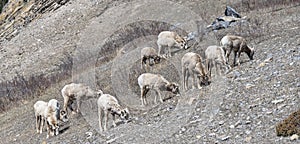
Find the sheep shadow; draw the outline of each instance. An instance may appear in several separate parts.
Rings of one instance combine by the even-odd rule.
[[[66,126],[64,127],[62,128],[64,129],[60,129],[59,132],[61,134],[68,130],[70,127],[71,126]]]

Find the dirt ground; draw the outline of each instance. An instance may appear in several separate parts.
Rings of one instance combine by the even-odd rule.
[[[30,100],[25,100],[20,104],[5,112],[0,114],[0,143],[128,143],[296,143],[300,140],[291,141],[289,137],[276,137],[275,125],[287,117],[290,113],[299,110],[300,82],[300,5],[296,2],[289,5],[278,5],[259,9],[247,10],[240,8],[235,8],[248,18],[248,23],[222,30],[210,32],[203,36],[201,40],[193,40],[189,42],[190,49],[174,51],[172,57],[153,67],[150,71],[164,76],[167,80],[181,84],[181,57],[187,52],[196,52],[202,55],[206,47],[210,45],[218,45],[220,38],[228,33],[246,36],[249,44],[255,48],[254,60],[250,61],[246,54],[241,55],[241,67],[234,67],[227,75],[217,76],[213,70],[212,83],[199,89],[193,89],[186,91],[181,90],[181,96],[177,97],[163,91],[165,102],[156,104],[153,102],[155,93],[151,91],[147,98],[150,104],[145,107],[140,106],[139,88],[136,79],[139,75],[145,71],[140,68],[140,49],[146,46],[156,47],[156,36],[159,31],[169,29],[175,29],[182,35],[186,32],[197,31],[196,19],[201,23],[200,28],[205,28],[215,17],[222,15],[227,1],[214,2],[196,1],[163,1],[165,5],[172,6],[170,15],[160,3],[128,0],[116,1],[104,1],[93,0],[84,2],[79,0],[74,0],[52,12],[45,14],[22,29],[18,35],[10,40],[2,43],[1,65],[7,65],[1,68],[1,74],[7,79],[14,76],[11,71],[22,71],[25,76],[35,73],[55,73],[56,67],[65,57],[66,52],[73,56],[73,69],[72,77],[53,84],[42,94]],[[63,102],[60,91],[63,86],[71,82],[84,82],[96,89],[101,89],[106,93],[114,94],[123,106],[127,106],[131,112],[132,121],[126,124],[120,124],[113,129],[109,121],[109,130],[101,133],[98,127],[98,116],[96,102],[96,98],[83,101],[80,114],[69,116],[69,122],[60,123],[60,135],[46,139],[46,131],[41,134],[36,134],[33,104],[38,100],[48,101],[53,97]],[[17,54],[22,48],[22,55]],[[231,56],[230,63],[234,60]]]

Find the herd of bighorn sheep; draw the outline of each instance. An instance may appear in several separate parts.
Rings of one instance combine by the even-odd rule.
[[[79,83],[71,83],[64,86],[61,91],[63,99],[63,108],[60,107],[60,103],[56,99],[52,99],[48,102],[38,101],[34,104],[34,109],[36,120],[36,127],[37,133],[42,133],[44,122],[47,126],[47,137],[57,135],[59,134],[59,129],[58,122],[61,121],[65,122],[68,121],[68,108],[74,114],[78,113],[80,110],[81,101],[88,98],[98,98],[97,103],[98,107],[99,127],[101,131],[107,131],[107,121],[109,113],[113,116],[113,126],[116,126],[115,118],[116,114],[120,118],[122,122],[127,123],[130,119],[130,114],[128,108],[121,106],[116,98],[109,94],[103,94],[102,90],[94,90],[85,84]],[[188,90],[188,82],[189,76],[192,76],[192,88],[195,89],[195,75],[197,82],[196,84],[198,89],[201,89],[201,85],[208,85],[211,81],[211,73],[213,65],[216,68],[217,74],[221,75],[218,67],[226,73],[231,68],[228,63],[230,54],[233,49],[234,53],[234,65],[240,65],[239,59],[241,52],[245,52],[251,60],[253,59],[254,49],[248,46],[245,39],[239,36],[227,35],[221,39],[220,43],[221,47],[216,45],[207,47],[205,54],[206,59],[203,59],[198,53],[190,52],[184,54],[181,60],[182,72],[182,84],[184,91]],[[182,49],[187,49],[187,37],[181,37],[176,32],[168,31],[163,31],[158,36],[157,42],[158,48],[158,53],[154,47],[146,47],[141,50],[141,69],[147,65],[147,60],[149,66],[160,63],[163,57],[165,59],[171,56],[171,49],[175,47]],[[158,96],[161,103],[163,103],[163,99],[160,91],[167,91],[178,96],[180,95],[179,86],[177,83],[166,80],[162,75],[147,72],[140,75],[137,79],[141,94],[140,93],[141,105],[144,106],[147,104],[146,95],[150,90],[154,90],[156,94],[154,101],[155,104],[157,101],[156,97]],[[77,106],[76,111],[71,107],[75,99]],[[102,113],[104,111],[104,128],[102,125],[103,118]],[[162,55],[161,52],[166,50],[167,48],[168,52]]]

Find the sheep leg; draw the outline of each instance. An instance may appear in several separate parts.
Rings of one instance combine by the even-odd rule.
[[[99,120],[99,125],[100,131],[103,131],[102,124],[102,110],[99,106],[98,108],[98,112]]]
[[[234,64],[233,62],[234,66],[236,66],[237,54],[237,52],[234,52]]]
[[[231,53],[232,49],[230,48],[227,52],[226,50],[226,55],[227,63],[229,63],[229,57]],[[226,47],[226,49],[227,49],[227,48]]]
[[[144,98],[143,100],[144,94],[144,88],[141,88],[141,102],[143,107],[144,105]]]
[[[190,73],[191,72],[187,71],[186,78],[185,82],[186,90],[188,89],[188,79],[190,75]]]
[[[77,108],[76,112],[79,113],[79,111],[81,103],[81,98],[79,96],[77,100],[76,99],[77,103]]]
[[[153,89],[157,92],[156,93],[160,98],[160,102],[163,103],[163,101],[160,93],[158,89]]]
[[[197,80],[197,85],[198,89],[199,89],[203,88],[200,86],[200,77],[195,76],[198,78],[196,78]]]
[[[239,67],[240,65],[240,60],[241,50],[239,50],[238,52],[237,59],[237,63]]]
[[[216,73],[219,77],[221,75],[220,71],[221,65],[218,61],[219,60],[215,60],[214,62],[215,70],[216,68]]]
[[[141,89],[141,96],[142,106],[147,104],[146,98],[146,94],[147,94],[149,90],[150,89],[146,87],[148,86],[143,86],[145,87]]]
[[[36,128],[38,134],[39,132],[39,128],[40,130],[39,125],[39,116],[36,116]]]
[[[41,135],[44,123],[44,119],[41,115],[40,118],[40,133]]]
[[[195,76],[193,75],[195,75],[191,69],[189,71],[189,75],[193,76],[192,77],[192,89],[195,89],[195,85],[194,87],[195,83]]]
[[[59,133],[59,127],[57,123],[55,126],[55,135],[58,135]]]
[[[108,111],[106,110],[104,110],[104,131],[108,130],[107,129],[107,125],[108,115]]]
[[[50,134],[50,126],[47,120],[46,120],[47,134],[46,138],[48,139]]]
[[[163,56],[161,54],[161,50],[162,46],[158,44],[158,55],[161,56]]]
[[[185,74],[186,71],[184,67],[182,67],[182,72],[183,76],[182,85],[184,90],[186,90],[185,84],[185,80],[186,72]]]
[[[171,48],[172,47],[168,46],[168,57],[171,57]]]
[[[143,69],[143,61],[144,57],[142,57],[141,60],[141,69]]]
[[[68,96],[64,96],[64,104],[63,109],[66,113],[67,111],[67,109],[69,101],[69,97]]]
[[[115,118],[115,114],[112,115],[113,119],[113,127],[116,127]]]

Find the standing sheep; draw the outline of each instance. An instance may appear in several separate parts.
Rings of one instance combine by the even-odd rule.
[[[218,70],[221,69],[226,72],[226,71],[230,69],[230,66],[225,63],[227,63],[225,57],[225,53],[222,47],[221,47],[214,45],[215,46],[210,46],[206,49],[205,54],[206,60],[206,64],[209,74],[210,79],[211,77],[212,66],[213,64],[215,68],[217,73],[220,75],[220,70]],[[219,67],[219,69],[217,68]]]
[[[47,138],[49,138],[49,135],[54,136],[59,134],[59,130],[58,121],[60,118],[60,107],[59,102],[55,99],[51,99],[48,103],[46,108],[45,111],[44,115],[47,125]]]
[[[44,114],[46,109],[48,105],[48,103],[43,101],[37,101],[34,105],[34,109],[36,120],[36,127],[37,133],[40,133],[41,135],[43,127],[44,123]]]
[[[67,112],[67,107],[69,107],[71,109],[72,113],[75,113],[72,108],[72,104],[75,99],[77,102],[77,108],[76,112],[78,113],[80,108],[81,100],[89,98],[96,98],[99,94],[99,92],[93,90],[88,86],[81,83],[75,84],[77,83],[70,83],[72,84],[65,85],[61,91],[62,95],[64,99],[64,106],[63,110]]]
[[[171,47],[179,47],[181,49],[187,49],[187,43],[186,39],[188,38],[183,38],[179,36],[176,32],[168,31],[162,31],[158,36],[157,44],[158,46],[158,55],[161,56],[161,50],[165,51],[164,48],[164,47],[168,47],[168,51],[167,56],[170,57],[171,57]]]
[[[44,122],[47,118],[48,113],[46,111],[47,109],[50,110],[46,107],[48,107],[48,102],[41,101],[37,101],[34,105],[34,109],[36,120],[36,125],[37,133],[42,133],[42,129],[43,129]],[[66,112],[62,110],[63,111],[59,111],[59,120],[64,121],[62,122],[67,122],[68,120]]]
[[[182,57],[181,62],[183,78],[183,86],[186,91],[188,87],[188,79],[191,74],[192,76],[192,87],[194,90],[195,74],[197,77],[197,83],[198,89],[201,89],[200,83],[204,83],[202,84],[207,85],[209,84],[209,79],[210,79],[207,74],[207,71],[202,63],[202,59],[200,55],[192,52],[188,52],[190,53],[187,53]],[[203,78],[202,79],[202,80],[199,79]]]
[[[151,47],[146,47],[142,49],[141,52],[141,69],[144,67],[142,66],[147,64],[147,59],[148,61],[148,65],[151,66],[155,64],[157,64],[161,61],[161,57],[159,56],[158,55],[155,49]]]
[[[113,127],[117,126],[116,125],[115,120],[115,115],[118,115],[121,119],[123,122],[127,123],[127,122],[129,119],[129,113],[128,108],[124,108],[120,106],[118,101],[114,96],[107,94],[103,94],[101,90],[100,94],[101,93],[99,98],[97,102],[98,107],[99,123],[100,130],[103,131],[102,122],[102,111],[104,111],[104,131],[108,130],[107,129],[107,124],[108,114],[110,113],[113,117]]]
[[[162,76],[158,74],[144,73],[138,77],[138,83],[141,90],[141,98],[142,106],[144,106],[144,104],[147,104],[146,97],[146,95],[150,89],[153,89],[156,93],[155,99],[154,101],[156,104],[156,100],[157,94],[160,98],[160,102],[164,103],[163,102],[160,92],[159,92],[160,90],[165,91],[169,91],[173,93],[174,94],[180,94],[178,84],[172,82],[171,84],[169,81],[168,81]]]
[[[240,65],[240,60],[239,60],[241,52],[243,52],[247,53],[247,54],[251,61],[252,59],[253,61],[254,49],[255,48],[248,47],[246,42],[245,38],[237,36],[231,35],[227,35],[223,37],[220,42],[220,45],[224,46],[226,50],[226,56],[228,64],[229,62],[229,57],[232,50],[234,51],[234,67],[236,64]],[[237,57],[238,55],[238,59]]]

